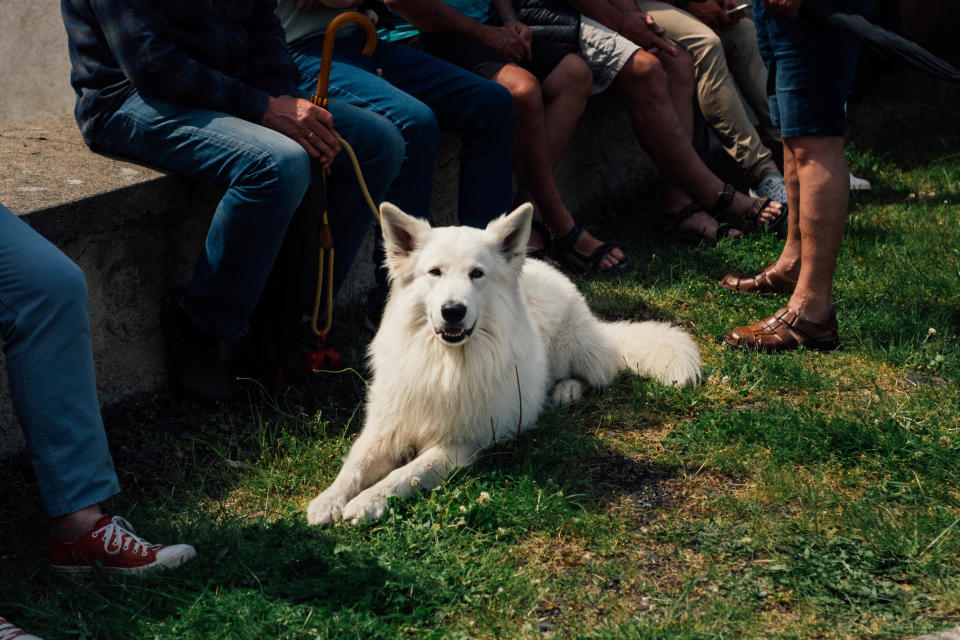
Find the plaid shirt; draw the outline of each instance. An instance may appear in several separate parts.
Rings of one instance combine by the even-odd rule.
[[[274,13],[276,0],[62,0],[61,7],[67,34],[72,67],[71,82],[77,94],[75,114],[86,144],[93,146],[102,126],[135,90],[188,107],[210,109],[258,122],[265,112],[269,95],[296,95],[299,73],[286,47],[283,31]]]

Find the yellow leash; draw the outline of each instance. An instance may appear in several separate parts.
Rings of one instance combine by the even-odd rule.
[[[321,246],[318,257],[318,278],[311,322],[311,330],[322,342],[332,327],[333,315],[333,280],[334,252],[327,211],[322,214]],[[327,95],[332,57],[336,34],[340,27],[347,23],[358,23],[368,35],[362,53],[370,56],[375,48],[377,40],[375,27],[369,18],[358,12],[347,12],[338,15],[330,23],[325,32],[322,54],[321,68],[318,78],[317,92],[311,98],[311,102],[323,108],[327,108],[329,101]],[[367,188],[357,157],[351,146],[343,138],[338,136],[338,140],[350,159],[366,202],[378,223],[380,219],[379,212]],[[322,330],[317,326],[324,285],[326,283],[326,321]]]
[[[325,243],[322,238],[318,259],[318,277],[311,322],[311,329],[316,336],[323,337],[328,333],[332,325],[333,313],[333,295],[332,288],[333,276],[334,254],[331,239],[328,250],[324,248]],[[379,225],[380,219],[380,214],[367,188],[357,157],[351,146],[343,138],[338,136],[339,141],[349,156],[361,190],[368,206]],[[323,290],[325,269],[325,255],[326,251],[330,252],[326,256],[326,273],[327,277],[326,288],[326,318],[324,327],[321,331],[317,326]],[[324,226],[323,235],[330,236],[327,211],[323,211],[322,222]]]

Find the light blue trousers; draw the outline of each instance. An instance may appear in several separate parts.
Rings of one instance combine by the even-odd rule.
[[[29,457],[35,471],[47,517],[58,517],[97,503],[119,492],[119,486],[108,447],[98,403],[90,336],[87,286],[81,269],[55,247],[0,204],[0,322],[9,384],[14,407],[25,433]]]

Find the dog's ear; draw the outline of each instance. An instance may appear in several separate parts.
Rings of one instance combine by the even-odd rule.
[[[512,212],[495,219],[488,224],[486,230],[495,234],[499,242],[502,254],[509,264],[521,269],[526,257],[526,249],[530,234],[533,214],[533,206],[529,203],[524,203]]]
[[[422,245],[431,229],[428,222],[409,215],[394,205],[388,202],[383,202],[380,206],[380,223],[389,264],[392,270],[394,265],[402,262]]]

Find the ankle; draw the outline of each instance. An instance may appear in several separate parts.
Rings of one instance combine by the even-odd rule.
[[[795,311],[801,319],[818,324],[822,324],[828,321],[834,313],[832,302],[828,296],[826,299],[802,297],[795,294],[788,303],[788,307]]]
[[[793,276],[794,280],[798,277],[801,269],[801,263],[799,258],[784,257],[782,254],[774,264],[776,271],[780,272],[781,274]]]
[[[56,540],[67,543],[75,542],[92,529],[104,514],[97,504],[69,514],[50,519],[49,524],[49,535]]]

